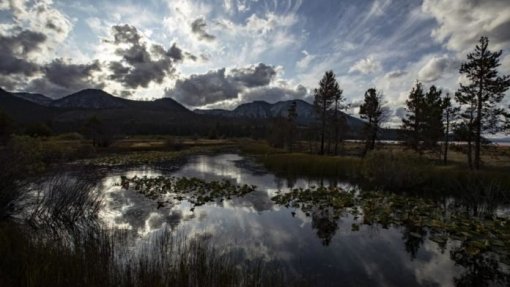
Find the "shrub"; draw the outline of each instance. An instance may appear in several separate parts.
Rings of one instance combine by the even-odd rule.
[[[60,140],[65,140],[69,141],[73,140],[78,141],[84,140],[84,138],[82,134],[75,132],[71,132],[73,133],[68,133],[62,134],[55,136],[55,139]]]
[[[26,128],[25,133],[26,134],[33,137],[47,137],[51,136],[53,132],[49,126],[45,124],[40,123],[38,124],[31,125]]]
[[[6,163],[10,168],[11,174],[29,176],[42,172],[45,168],[45,165],[43,161],[43,149],[40,141],[34,138],[24,135],[15,135],[10,138],[5,150],[7,163]]]
[[[182,140],[176,137],[170,137],[172,138],[168,138],[165,142],[165,147],[171,150],[175,151],[179,151],[183,149],[184,147]]]
[[[375,151],[371,151],[365,158],[362,165],[362,174],[365,179],[376,186],[384,189],[393,190],[412,189],[422,185],[428,180],[428,171],[432,166],[429,160],[412,152]]]

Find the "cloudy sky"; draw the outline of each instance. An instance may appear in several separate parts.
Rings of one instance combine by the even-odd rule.
[[[56,99],[84,88],[100,88],[115,95],[133,99],[148,99],[170,96],[191,108],[232,108],[240,103],[256,100],[275,101],[296,98],[310,100],[312,91],[325,71],[333,69],[348,101],[355,104],[361,100],[366,89],[375,87],[383,91],[389,105],[397,115],[416,79],[428,85],[435,84],[446,90],[456,90],[459,82],[458,68],[481,35],[488,35],[492,49],[503,49],[501,72],[510,73],[510,3],[506,0],[313,0],[235,0],[201,1],[196,0],[102,1],[0,0],[0,86],[7,90],[37,92]]]

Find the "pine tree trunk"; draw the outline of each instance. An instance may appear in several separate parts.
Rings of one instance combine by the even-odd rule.
[[[323,155],[324,155],[324,140],[325,134],[326,116],[326,101],[323,101],[322,119],[321,136],[321,141],[320,154]]]
[[[468,140],[468,150],[467,154],[468,160],[468,164],[470,169],[473,169],[472,152],[472,142],[471,135]]]
[[[447,112],[446,117],[446,123],[445,140],[444,156],[443,161],[446,166],[448,163],[448,154],[449,136],[449,127],[450,121],[449,116],[449,112]]]
[[[372,136],[371,141],[370,150],[374,150],[375,148],[375,143],[377,136],[378,129],[376,125],[374,125],[373,128]]]
[[[335,133],[335,141],[334,154],[337,155],[338,155],[338,118],[338,99],[335,98],[335,111],[334,115]]]
[[[477,110],[476,125],[476,130],[475,147],[475,151],[474,166],[476,170],[480,169],[480,156],[481,134],[481,129],[482,97],[482,82],[480,82],[480,90],[478,96]]]

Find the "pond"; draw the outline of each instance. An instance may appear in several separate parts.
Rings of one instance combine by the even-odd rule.
[[[110,169],[101,181],[100,188],[105,196],[99,219],[110,229],[129,230],[135,238],[130,244],[131,250],[141,248],[150,238],[166,229],[185,238],[205,237],[222,253],[230,253],[247,260],[258,260],[275,263],[283,269],[289,278],[299,278],[318,286],[462,286],[505,285],[509,283],[509,243],[508,232],[498,233],[501,225],[508,230],[508,214],[505,209],[491,209],[490,213],[499,219],[492,225],[479,224],[489,215],[482,214],[478,223],[467,222],[461,214],[473,212],[446,198],[437,207],[433,201],[386,195],[359,196],[364,192],[346,182],[320,181],[301,178],[291,180],[279,177],[263,168],[252,160],[239,155],[226,153],[217,155],[194,155],[177,164],[165,166],[148,166]],[[235,189],[226,196],[219,194],[199,198],[187,195],[172,196],[164,191],[150,196],[135,182],[145,177],[176,180],[182,177],[199,179],[206,182],[227,180],[234,185],[248,185],[237,194]],[[323,195],[311,198],[307,195],[314,191]],[[333,190],[319,189],[321,185],[337,188]],[[442,222],[441,218],[450,218],[451,224]],[[386,206],[378,206],[382,202],[391,203]],[[131,184],[121,184],[122,179]]]

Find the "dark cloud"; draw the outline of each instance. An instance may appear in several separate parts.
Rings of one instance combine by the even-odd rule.
[[[91,81],[91,76],[94,71],[100,71],[101,69],[98,60],[88,64],[77,64],[67,63],[61,59],[56,59],[47,65],[43,68],[45,77],[52,83],[65,88],[73,89],[77,89],[86,88],[94,85]]]
[[[192,22],[191,25],[192,32],[201,40],[211,41],[215,39],[216,37],[206,32],[205,28],[206,30],[207,25],[204,18],[198,18]]]
[[[271,66],[266,65],[260,62],[257,66],[253,67],[246,68],[240,69],[233,69],[231,72],[231,78],[235,81],[240,83],[244,86],[248,87],[252,87],[268,85],[271,81],[276,75],[276,70]]]
[[[279,87],[260,87],[244,92],[242,98],[243,102],[249,102],[258,100],[265,101],[273,103],[279,101],[285,100],[300,99],[304,99],[307,95],[307,90],[303,85],[299,85],[295,88]]]
[[[138,44],[140,41],[141,37],[136,28],[136,27],[126,24],[124,25],[116,25],[112,27],[112,33],[114,37],[114,43],[117,44],[125,43]]]
[[[59,98],[83,89],[90,88],[96,88],[100,89],[104,87],[103,83],[95,82],[92,77],[93,73],[101,70],[101,67],[98,61],[86,64],[77,64],[69,63],[62,59],[56,59],[40,69],[43,73],[43,77],[32,80],[26,87],[26,91],[41,93],[53,98]]]
[[[130,44],[128,48],[120,47],[116,49],[115,53],[123,58],[121,61],[116,61],[110,62],[108,66],[111,72],[109,78],[120,82],[129,88],[146,87],[152,82],[162,83],[165,77],[174,75],[175,69],[174,65],[186,58],[196,59],[196,57],[180,49],[175,43],[167,50],[160,45],[154,44],[149,49],[146,44],[141,41],[141,36],[135,26],[125,25],[112,26],[113,41],[108,41],[117,44]]]
[[[239,90],[237,86],[230,81],[225,74],[225,68],[213,71],[210,71],[205,74],[196,75],[192,75],[188,78],[184,79],[179,79],[176,83],[174,88],[170,90],[166,90],[166,96],[169,96],[184,104],[191,106],[200,106],[229,99],[237,98]]]
[[[443,74],[453,72],[458,70],[460,63],[458,60],[452,59],[447,56],[442,56],[440,57],[433,57],[422,67],[418,73],[418,79],[424,82],[432,82],[438,80]]]
[[[306,93],[306,89],[301,86],[296,90],[289,89],[268,87],[276,74],[274,67],[261,63],[257,65],[243,68],[236,68],[227,73],[225,68],[208,72],[207,74],[193,75],[184,79],[179,79],[176,83],[174,89],[166,89],[166,95],[175,99],[184,104],[191,106],[201,106],[215,103],[230,99],[234,99],[238,98],[241,92],[246,93],[246,98],[271,100],[274,99],[280,100],[287,95],[291,98],[301,97]]]
[[[394,71],[390,72],[387,74],[386,75],[387,78],[394,79],[399,78],[407,74],[407,72],[406,71],[396,70],[398,71]]]
[[[395,108],[395,112],[394,115],[399,118],[401,119],[404,118],[407,112],[405,107],[400,107],[396,109]]]
[[[32,75],[39,70],[38,65],[28,60],[29,53],[39,50],[41,44],[45,42],[47,38],[44,34],[27,30],[24,30],[17,34],[9,36],[0,35],[0,74],[8,75],[17,74]]]

